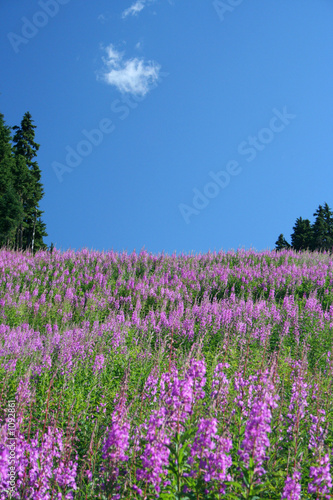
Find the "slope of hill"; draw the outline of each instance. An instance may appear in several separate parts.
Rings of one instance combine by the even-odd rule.
[[[333,259],[327,253],[265,252],[245,251],[178,256],[86,251],[19,253],[3,250],[0,254],[0,286],[1,420],[0,449],[1,499],[92,498],[110,499],[139,498],[187,499],[260,498],[270,499],[331,498],[332,486],[330,467],[332,463],[333,417],[332,377],[333,373]]]

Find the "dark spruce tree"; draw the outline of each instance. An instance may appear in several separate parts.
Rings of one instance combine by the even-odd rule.
[[[12,153],[11,139],[12,140],[10,127],[6,126],[3,114],[0,113],[0,246],[6,246],[10,248],[15,246],[15,237],[17,229],[23,218],[23,209],[18,195],[14,187],[14,182],[13,173],[15,165],[15,160]]]
[[[333,251],[333,213],[326,202],[323,207],[321,204],[313,215],[315,216],[315,221],[313,225],[313,242],[312,247],[314,250],[325,251]]]
[[[326,202],[325,201],[324,208],[324,217],[327,229],[327,249],[331,252],[333,252],[333,213],[332,211]]]
[[[278,239],[275,243],[276,247],[274,248],[277,250],[287,249],[291,248],[291,246],[284,237],[285,236],[281,233],[278,238]]]
[[[308,219],[302,219],[302,216],[296,219],[295,224],[293,228],[293,232],[291,236],[292,248],[298,251],[309,249],[313,249],[313,233],[311,224]]]
[[[41,217],[44,212],[40,208],[39,204],[44,194],[43,187],[41,181],[41,172],[37,162],[35,159],[37,155],[40,145],[35,142],[35,127],[31,115],[28,111],[23,117],[20,127],[17,126],[13,127],[15,134],[13,140],[13,148],[15,160],[14,170],[13,168],[14,188],[19,198],[24,215],[17,228],[16,235],[16,249],[30,249],[34,251],[47,248],[43,241],[43,237],[47,236],[46,227]]]

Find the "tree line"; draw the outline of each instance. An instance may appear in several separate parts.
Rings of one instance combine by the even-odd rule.
[[[47,236],[45,223],[41,220],[43,212],[40,208],[39,204],[44,194],[43,186],[41,182],[41,171],[36,160],[37,153],[40,147],[35,141],[35,127],[30,113],[26,112],[19,126],[10,127],[5,124],[4,115],[0,113],[0,246],[20,250],[29,250],[33,252],[48,248],[42,239]]]
[[[286,248],[291,248],[298,251],[304,250],[319,251],[333,251],[333,213],[327,203],[323,205],[323,207],[321,204],[313,215],[315,219],[312,225],[309,219],[297,218],[293,230],[291,237],[291,244],[285,239],[283,234],[281,234],[275,243],[277,251]]]

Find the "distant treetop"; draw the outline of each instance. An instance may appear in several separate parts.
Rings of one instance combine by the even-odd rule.
[[[314,214],[315,220],[312,225],[309,219],[302,219],[302,217],[297,218],[293,230],[291,237],[291,246],[281,233],[275,244],[276,246],[276,250],[281,250],[285,248],[291,248],[298,251],[307,250],[316,251],[333,251],[333,213],[327,203],[320,205]]]

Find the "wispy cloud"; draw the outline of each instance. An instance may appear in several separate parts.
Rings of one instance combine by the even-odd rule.
[[[122,93],[129,93],[135,95],[139,95],[143,96],[147,94],[152,87],[158,80],[161,67],[158,63],[151,61],[146,62],[142,59],[136,58],[124,60],[124,54],[116,50],[112,44],[105,48],[108,57],[103,58],[106,68],[102,75],[103,80],[108,84],[114,86]]]
[[[107,19],[105,15],[106,14],[99,14],[97,18],[99,22],[101,22],[103,24],[105,23]]]
[[[136,15],[144,9],[146,5],[155,1],[156,0],[137,0],[135,3],[125,10],[124,10],[122,14],[122,18],[126,18],[129,15]]]

